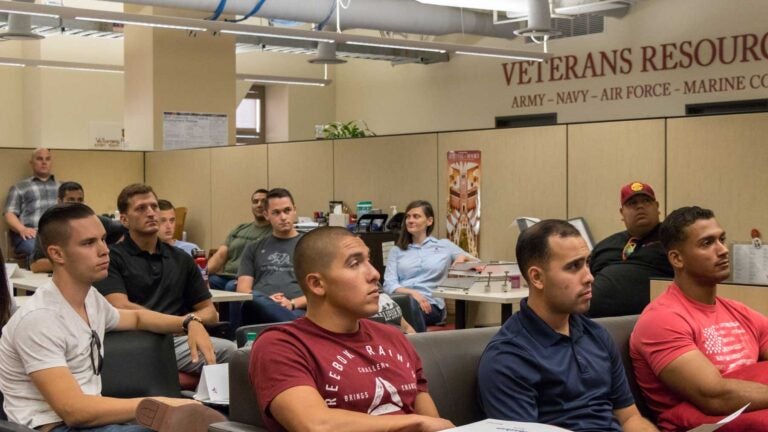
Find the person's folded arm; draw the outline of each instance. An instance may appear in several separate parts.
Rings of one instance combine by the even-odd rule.
[[[221,245],[213,255],[209,259],[207,265],[207,269],[209,274],[216,274],[222,270],[228,258],[228,247],[225,245]]]
[[[664,384],[707,415],[728,415],[750,402],[747,412],[768,408],[768,386],[759,383],[743,380],[723,378],[720,373],[703,353],[698,350],[692,350],[673,360],[660,371],[659,377]]]
[[[54,367],[32,372],[30,378],[48,404],[63,420],[68,426],[80,428],[127,422],[133,420],[135,416],[135,410],[141,398],[121,399],[84,394],[75,378],[67,367]]]
[[[119,320],[115,329],[119,331],[132,330],[140,330],[163,334],[176,334],[184,332],[183,322],[187,316],[177,316],[164,314],[145,309],[139,310],[118,310]],[[190,347],[191,359],[194,364],[198,362],[198,352],[202,352],[207,364],[216,364],[215,352],[209,336],[204,326],[199,322],[192,320],[188,323],[188,343]]]
[[[236,288],[236,292],[242,293],[246,293],[251,294],[253,291],[254,278],[251,276],[242,275],[237,278]]]
[[[614,414],[625,432],[655,432],[659,430],[649,421],[642,416],[635,404],[633,404],[627,407],[614,410]]]
[[[426,415],[417,414],[373,416],[368,414],[341,409],[334,409],[327,407],[322,397],[315,388],[308,386],[296,386],[288,389],[278,394],[269,405],[269,409],[273,417],[287,430],[293,432],[379,432],[427,432],[448,429],[454,427],[450,421]],[[417,406],[428,404],[422,398],[420,402],[417,395]],[[426,412],[431,409],[422,407]]]
[[[203,321],[204,324],[209,325],[215,324],[219,322],[219,317],[218,313],[215,308],[211,299],[207,299],[197,303],[193,306],[194,314]]]

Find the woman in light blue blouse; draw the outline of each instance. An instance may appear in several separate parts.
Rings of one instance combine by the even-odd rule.
[[[445,239],[437,239],[431,236],[434,226],[434,210],[428,201],[414,201],[407,206],[404,224],[395,248],[390,249],[385,272],[384,291],[390,294],[397,292],[409,294],[419,303],[427,325],[433,325],[445,321],[445,303],[443,299],[433,297],[432,292],[454,263],[464,262],[474,258],[449,240]]]

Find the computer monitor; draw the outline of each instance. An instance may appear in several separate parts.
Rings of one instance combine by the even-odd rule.
[[[594,242],[587,224],[583,217],[576,217],[568,220],[569,223],[575,227],[586,241],[589,251],[593,250]],[[526,229],[541,221],[540,219],[532,217],[519,217],[515,219],[521,233]]]

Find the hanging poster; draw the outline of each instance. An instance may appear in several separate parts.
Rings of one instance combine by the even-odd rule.
[[[456,244],[473,256],[478,257],[479,247],[480,216],[481,202],[481,151],[452,151],[447,153],[448,190],[447,237]]]
[[[226,146],[228,142],[228,118],[226,114],[214,114],[179,112],[163,112],[163,142],[165,150],[219,146]]]

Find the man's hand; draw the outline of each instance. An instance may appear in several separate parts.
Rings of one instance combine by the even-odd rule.
[[[418,302],[421,309],[424,313],[430,313],[432,309],[431,305],[428,299],[422,294],[414,290],[412,290],[409,294]]]
[[[188,343],[190,350],[192,363],[197,363],[199,360],[199,351],[203,354],[206,364],[211,365],[216,364],[216,358],[210,337],[207,332],[203,324],[193,320],[188,323]]]
[[[283,307],[290,310],[292,309],[292,305],[290,299],[289,299],[282,293],[277,293],[270,296],[271,299],[282,306]]]
[[[36,237],[37,233],[37,229],[28,227],[25,227],[19,231],[19,234],[22,239],[25,240],[31,239]]]
[[[455,426],[451,421],[444,419],[436,417],[424,416],[419,416],[421,421],[419,430],[425,432],[441,431],[444,430],[454,428]]]

